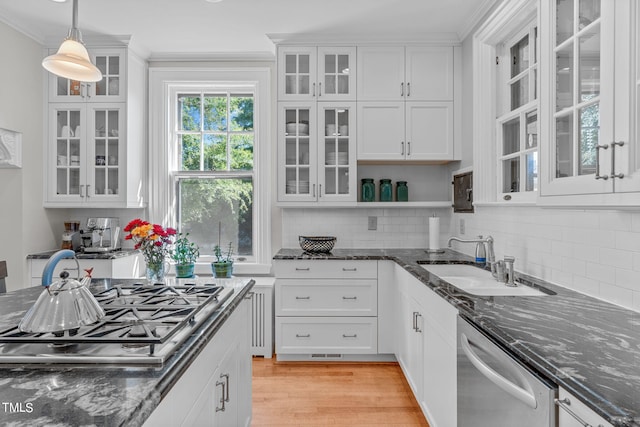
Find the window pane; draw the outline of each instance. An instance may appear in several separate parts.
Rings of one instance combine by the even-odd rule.
[[[581,29],[585,27],[600,17],[600,0],[580,0],[579,9],[579,28]]]
[[[180,127],[179,130],[192,131],[199,131],[201,123],[200,100],[200,96],[186,95],[180,95],[178,98],[178,110],[179,118],[178,122]]]
[[[239,178],[237,179],[183,179],[179,181],[179,205],[180,231],[190,233],[190,238],[199,245],[201,255],[212,255],[214,245],[218,244],[225,250],[230,241],[235,255],[253,255],[253,224],[252,217],[253,183],[251,178]]]
[[[535,112],[530,112],[526,114],[526,136],[527,134],[526,148],[537,147],[538,143],[538,132],[537,111],[533,111]]]
[[[556,177],[568,177],[573,175],[573,122],[571,114],[556,119]]]
[[[254,127],[254,102],[253,97],[235,96],[230,97],[230,113],[231,131],[253,131]]]
[[[516,152],[520,150],[520,121],[517,117],[503,124],[503,155],[507,155]]]
[[[222,96],[205,95],[204,102],[204,131],[219,131],[223,132],[226,131],[227,125],[227,99],[226,95]]]
[[[231,170],[253,170],[253,134],[235,134],[230,136],[231,154]]]
[[[520,79],[514,82],[510,85],[511,91],[511,109],[512,111],[529,102],[528,89],[529,91],[528,82],[528,76],[526,75]]]
[[[181,170],[200,170],[200,135],[181,135]]]
[[[573,8],[574,0],[557,0],[556,5],[556,45],[557,45],[564,41],[573,34],[574,20]]]
[[[573,105],[573,44],[571,43],[564,48],[556,53],[556,112],[570,106]]]
[[[580,110],[580,133],[579,156],[580,160],[579,167],[580,167],[579,174],[582,175],[595,173],[596,159],[596,148],[599,138],[599,104],[594,104]]]
[[[580,38],[580,50],[579,54],[580,64],[579,74],[580,92],[580,97],[581,101],[587,101],[599,95],[600,91],[600,35],[596,28],[596,32],[586,34]]]
[[[511,77],[514,77],[524,71],[529,67],[529,39],[528,35],[521,39],[521,40],[511,47]]]
[[[226,136],[219,135],[205,134],[204,137],[204,161],[203,170],[227,170]]]
[[[526,155],[526,191],[538,191],[538,152],[533,152]]]
[[[520,162],[518,157],[514,158],[503,161],[503,193],[515,192],[519,192],[519,180]]]

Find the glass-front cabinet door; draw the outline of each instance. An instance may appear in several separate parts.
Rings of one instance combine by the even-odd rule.
[[[124,113],[119,105],[101,104],[91,108],[87,139],[88,166],[87,185],[87,197],[101,200],[110,199],[117,199],[122,185],[121,166],[123,147],[123,117]]]
[[[284,105],[280,104],[278,120],[279,149],[278,156],[279,162],[278,175],[278,193],[280,201],[316,201],[318,194],[317,169],[317,143],[316,130],[317,124],[315,103],[288,103]]]
[[[319,47],[297,46],[278,46],[278,80],[279,100],[313,100],[322,101],[345,100],[355,100],[356,47]]]
[[[89,47],[88,49],[93,62],[103,75],[102,80],[97,82],[81,82],[57,76],[53,74],[49,75],[50,82],[49,86],[50,90],[49,100],[53,102],[120,102],[125,101],[124,90],[125,78],[125,50],[116,48],[112,49],[99,48],[95,49]]]
[[[83,107],[78,105],[58,105],[52,111],[52,126],[51,135],[55,135],[52,147],[56,147],[49,159],[49,170],[54,172],[50,176],[48,187],[50,192],[59,200],[78,201],[83,197],[85,189],[81,177],[85,172],[85,149],[82,136],[83,129],[81,125],[84,121],[85,111]]]
[[[318,136],[319,134],[318,155],[319,163],[318,168],[319,196],[318,200],[322,202],[343,201],[356,201],[356,197],[355,146],[355,118],[356,110],[355,103],[341,103],[339,107],[329,103],[319,103],[318,109],[319,123]]]

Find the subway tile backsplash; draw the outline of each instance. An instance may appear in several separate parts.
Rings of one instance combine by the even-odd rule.
[[[440,246],[445,247],[447,238],[453,235],[463,238],[473,238],[480,234],[494,236],[497,259],[510,255],[516,256],[516,270],[640,312],[640,212],[556,209],[545,209],[534,207],[512,207],[502,205],[476,207],[475,213],[452,213],[451,209],[403,208],[342,209],[338,208],[282,209],[282,247],[293,248],[298,247],[298,235],[333,235],[338,238],[336,248],[426,248],[428,244],[428,218],[435,213],[440,219]],[[454,249],[472,256],[475,250],[475,244],[454,244]],[[377,230],[368,230],[368,219],[371,215],[377,217]],[[460,234],[460,220],[464,221],[464,235]]]

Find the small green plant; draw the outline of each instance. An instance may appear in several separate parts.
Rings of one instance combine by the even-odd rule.
[[[217,243],[214,247],[214,254],[216,257],[216,261],[214,262],[221,263],[225,263],[232,262],[232,250],[233,250],[231,241],[229,242],[226,253],[223,254],[221,247]]]
[[[199,248],[197,244],[190,241],[188,237],[189,233],[184,234],[180,233],[174,244],[174,247],[171,253],[171,257],[176,263],[178,265],[190,264],[195,263],[199,255]]]

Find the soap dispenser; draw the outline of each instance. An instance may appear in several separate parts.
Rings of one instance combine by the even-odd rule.
[[[482,242],[483,236],[479,234],[478,238],[478,242],[476,246],[475,257],[475,262],[479,264],[486,264],[486,251],[485,246],[483,240]]]

